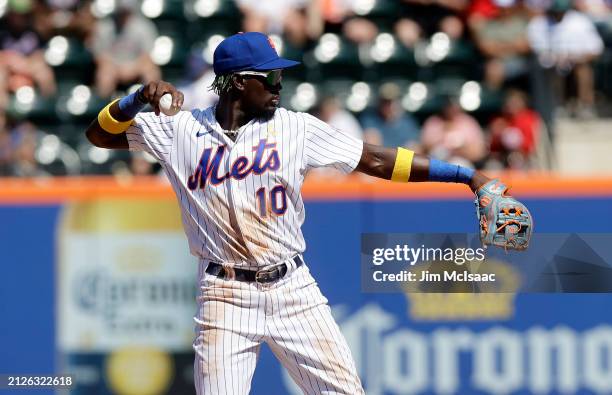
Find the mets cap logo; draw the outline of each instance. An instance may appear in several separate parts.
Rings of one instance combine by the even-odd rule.
[[[267,36],[268,41],[273,50],[278,53],[278,51],[274,43],[273,39],[269,36]]]

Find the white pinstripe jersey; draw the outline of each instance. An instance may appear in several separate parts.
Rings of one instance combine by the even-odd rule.
[[[262,266],[283,261],[306,249],[301,229],[305,214],[300,188],[309,169],[326,166],[334,167],[345,173],[351,172],[357,165],[362,153],[363,143],[308,114],[292,112],[282,108],[277,109],[271,119],[254,119],[240,128],[235,142],[226,136],[214,115],[214,106],[204,110],[182,111],[173,117],[151,113],[139,113],[127,133],[130,149],[145,151],[153,155],[162,165],[178,198],[182,213],[182,220],[192,254],[203,259],[230,263],[236,266]]]

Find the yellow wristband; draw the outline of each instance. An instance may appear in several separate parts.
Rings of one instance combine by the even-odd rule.
[[[401,182],[405,182],[409,181],[414,153],[413,151],[398,147],[397,155],[391,179],[393,181]]]
[[[102,129],[107,132],[113,134],[119,134],[125,132],[129,128],[132,123],[132,120],[121,122],[114,119],[109,110],[111,105],[121,99],[116,99],[107,105],[98,115],[98,122]]]

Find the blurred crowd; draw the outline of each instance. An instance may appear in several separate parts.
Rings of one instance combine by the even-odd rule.
[[[161,78],[177,83],[186,94],[185,108],[206,107],[217,99],[207,88],[213,77],[210,65],[211,48],[195,51],[190,48],[179,63],[181,79],[168,75],[168,61],[160,60],[155,47],[180,44],[185,37],[177,26],[170,28],[154,18],[160,14],[155,7],[174,7],[173,12],[184,12],[186,2],[203,17],[198,23],[206,31],[208,6],[222,2],[240,20],[236,30],[266,32],[279,38],[284,48],[300,54],[315,53],[330,42],[329,37],[340,37],[355,48],[381,48],[389,36],[405,51],[413,51],[416,59],[425,42],[466,42],[476,51],[467,80],[477,80],[464,85],[500,98],[500,104],[490,113],[477,113],[456,91],[444,91],[431,111],[416,111],[406,99],[404,86],[387,79],[378,84],[367,106],[346,106],[345,92],[322,93],[309,105],[295,108],[312,112],[325,121],[368,142],[388,146],[403,146],[441,159],[479,168],[527,170],[538,166],[536,156],[542,140],[554,140],[554,119],[561,115],[587,120],[603,115],[600,109],[606,95],[596,85],[596,66],[606,50],[606,35],[612,32],[612,0],[265,0],[206,1],[194,0],[190,2],[121,0],[0,0],[0,176],[48,176],[59,174],[115,173],[129,175],[151,174],[160,171],[152,159],[143,155],[104,153],[82,143],[79,136],[68,142],[50,124],[15,115],[13,109],[35,92],[41,99],[58,98],[67,69],[58,68],[57,54],[67,42],[78,42],[92,62],[75,67],[80,94],[98,97],[101,103],[126,92],[138,84]],[[303,56],[305,69],[327,61],[318,56]],[[393,9],[391,23],[380,23],[385,5]],[[417,97],[421,85],[409,87]],[[308,78],[308,74],[294,76],[297,82]],[[407,68],[405,79],[414,80]],[[172,43],[167,37],[179,37]]]

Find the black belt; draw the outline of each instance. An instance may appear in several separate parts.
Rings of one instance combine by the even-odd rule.
[[[288,267],[286,263],[281,263],[283,264],[276,265],[270,268],[256,271],[236,268],[232,268],[235,275],[232,279],[239,281],[249,282],[268,283],[276,281],[282,278],[288,272]],[[222,264],[210,261],[205,271],[207,273],[218,277],[224,279],[229,277],[227,272]],[[296,268],[304,264],[303,258],[299,255],[297,255],[291,259],[296,264]]]

